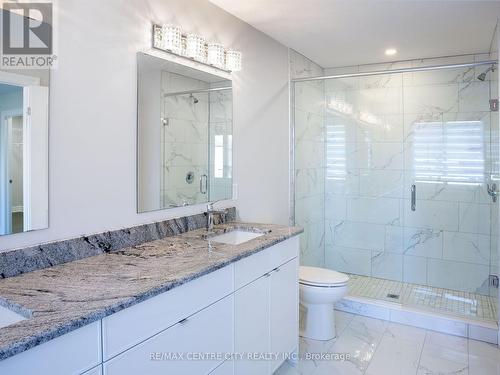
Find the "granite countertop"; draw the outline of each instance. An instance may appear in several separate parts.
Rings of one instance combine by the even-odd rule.
[[[25,315],[28,319],[0,328],[0,360],[7,358],[147,299],[255,253],[302,232],[302,228],[263,224],[252,224],[232,222],[215,226],[213,232],[220,233],[238,228],[265,233],[264,235],[238,245],[231,245],[212,242],[210,251],[205,228],[196,230],[108,253],[90,257],[0,280],[0,304]]]

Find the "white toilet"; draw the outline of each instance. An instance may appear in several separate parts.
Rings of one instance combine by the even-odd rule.
[[[347,294],[349,277],[342,273],[327,269],[315,267],[301,266],[299,270],[299,280],[300,302],[306,310],[305,315],[304,326],[300,333],[302,337],[318,340],[329,340],[335,338],[336,334],[334,314],[334,304]]]

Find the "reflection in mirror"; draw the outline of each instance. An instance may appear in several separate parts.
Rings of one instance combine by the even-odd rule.
[[[0,234],[3,235],[41,229],[48,227],[48,130],[49,70],[26,70],[16,70],[0,71]]]
[[[232,92],[230,80],[146,54],[138,53],[138,212],[190,205],[221,199],[232,199]]]

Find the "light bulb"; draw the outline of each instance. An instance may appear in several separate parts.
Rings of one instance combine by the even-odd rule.
[[[398,51],[394,48],[389,48],[385,50],[385,53],[387,56],[391,56],[396,54],[397,52]]]
[[[214,42],[208,44],[208,53],[207,60],[208,64],[212,65],[218,68],[223,69],[225,68],[225,49],[220,43]]]
[[[187,35],[186,42],[186,56],[195,60],[202,62],[206,62],[206,47],[204,38],[196,34],[191,33]]]

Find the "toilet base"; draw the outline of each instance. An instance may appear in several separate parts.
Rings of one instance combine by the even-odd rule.
[[[327,341],[336,337],[335,318],[333,304],[302,304],[306,308],[305,317],[303,324],[303,330],[300,331],[300,336],[306,338],[316,340]]]

